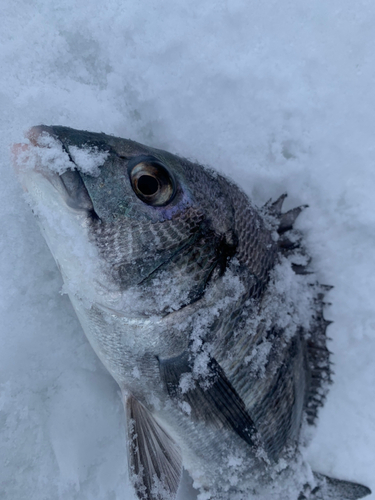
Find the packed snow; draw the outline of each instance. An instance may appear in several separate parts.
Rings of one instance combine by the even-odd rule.
[[[11,144],[24,142],[24,134],[32,125],[51,124],[113,134],[174,152],[218,169],[238,183],[258,206],[287,191],[286,208],[308,203],[309,207],[298,220],[320,282],[332,285],[325,316],[335,322],[328,329],[335,375],[333,384],[306,456],[313,469],[331,476],[359,482],[375,490],[375,272],[375,149],[374,142],[375,120],[375,4],[362,0],[259,2],[252,0],[174,2],[170,0],[86,2],[34,0],[17,0],[0,4],[0,72],[2,207],[1,227],[0,432],[0,497],[12,500],[134,499],[127,473],[125,420],[118,388],[89,346],[66,294],[61,293],[63,281],[11,168]],[[179,500],[196,499],[186,474],[179,493]],[[89,159],[102,160],[91,150],[75,159],[84,166]],[[58,157],[58,168],[66,168],[66,158]],[[267,345],[259,355],[267,356]]]

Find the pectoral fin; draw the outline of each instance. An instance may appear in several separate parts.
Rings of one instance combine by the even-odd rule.
[[[138,498],[142,500],[171,500],[175,499],[182,472],[182,460],[178,446],[168,433],[160,425],[146,408],[136,399],[131,395],[123,398],[126,408],[129,439],[129,462],[132,478]]]
[[[224,428],[231,429],[254,449],[259,445],[260,438],[253,421],[247,411],[244,403],[226,377],[222,369],[215,359],[211,358],[208,366],[209,372],[207,387],[198,382],[187,391],[182,391],[180,385],[183,376],[191,374],[188,352],[171,359],[159,360],[160,371],[162,379],[165,383],[170,397],[180,403],[187,403],[190,410],[191,418],[219,429]]]
[[[371,494],[371,490],[365,486],[347,481],[331,478],[322,474],[313,472],[317,483],[317,486],[312,491],[301,493],[298,500],[357,500]]]

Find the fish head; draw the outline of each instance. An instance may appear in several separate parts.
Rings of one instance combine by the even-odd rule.
[[[208,288],[217,286],[230,263],[238,253],[239,234],[234,199],[237,203],[245,195],[229,181],[211,170],[167,152],[142,145],[133,141],[98,133],[91,133],[58,126],[36,126],[28,132],[30,144],[16,153],[19,174],[52,253],[61,271],[68,293],[81,299],[89,305],[97,303],[120,314],[129,314],[145,316],[158,315],[164,316],[203,299]]]

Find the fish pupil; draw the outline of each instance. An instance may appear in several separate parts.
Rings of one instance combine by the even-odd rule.
[[[158,191],[159,187],[158,181],[153,176],[147,175],[143,175],[139,177],[137,184],[138,189],[142,194],[146,196],[150,196],[154,194]]]

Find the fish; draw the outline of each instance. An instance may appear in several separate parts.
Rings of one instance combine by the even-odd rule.
[[[63,278],[64,286],[92,348],[120,387],[126,417],[129,472],[136,496],[141,500],[175,500],[184,468],[190,473],[200,500],[347,500],[361,498],[371,493],[367,487],[314,472],[303,458],[303,446],[325,400],[332,377],[326,330],[330,322],[324,318],[324,298],[331,287],[318,283],[301,231],[293,227],[304,206],[282,211],[286,193],[258,208],[233,181],[208,167],[170,153],[111,135],[76,130],[68,127],[39,125],[29,129],[27,143],[14,146],[16,170],[29,202]]]

